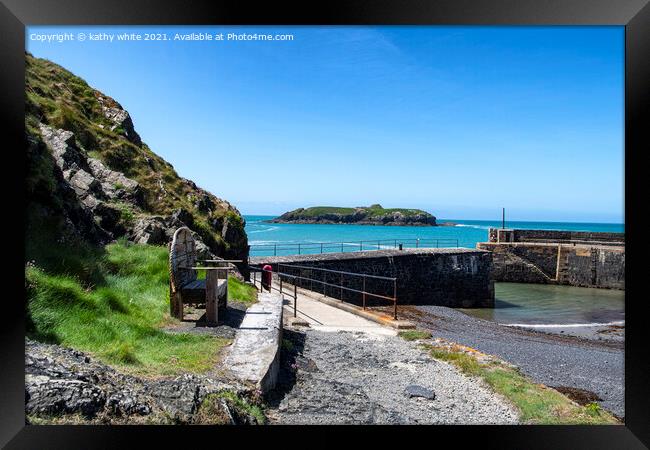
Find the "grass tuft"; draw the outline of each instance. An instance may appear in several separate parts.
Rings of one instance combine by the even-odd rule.
[[[423,339],[428,339],[432,337],[431,333],[429,332],[417,330],[405,330],[398,333],[399,336],[408,341],[411,341]]]
[[[249,306],[257,302],[257,289],[253,286],[247,284],[238,280],[237,278],[233,277],[228,277],[228,300],[238,301],[244,303]]]

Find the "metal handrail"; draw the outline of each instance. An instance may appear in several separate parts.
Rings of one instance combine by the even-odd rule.
[[[363,240],[357,241],[319,242],[282,243],[270,244],[254,244],[250,245],[250,252],[268,250],[273,249],[273,256],[278,256],[278,251],[297,251],[298,254],[302,254],[304,250],[321,250],[317,253],[325,253],[324,250],[341,248],[341,252],[345,252],[345,249],[356,248],[350,251],[371,251],[363,247],[377,247],[378,251],[381,247],[398,248],[398,246],[406,246],[411,245],[411,248],[440,248],[440,245],[458,247],[459,243],[457,238],[418,238],[400,239],[396,239]],[[435,246],[428,247],[435,242]]]
[[[253,266],[249,265],[248,267],[253,273],[253,285],[256,287],[257,272],[270,272],[272,275],[274,272],[271,270],[266,270]],[[283,288],[281,275],[282,276],[292,277],[295,278],[295,276],[288,274],[282,274],[276,273],[276,274],[280,275],[280,287],[278,288],[274,287],[272,283],[269,286],[269,293],[274,289],[283,295]],[[297,317],[297,286],[294,279],[294,291],[292,296],[294,300],[293,311],[293,318]],[[260,292],[263,292],[263,286],[262,277],[260,277]],[[290,293],[285,295],[287,295],[291,297]]]
[[[343,290],[347,291],[357,293],[362,295],[362,308],[366,310],[366,297],[368,296],[391,301],[393,304],[393,317],[397,321],[397,278],[380,276],[377,275],[363,274],[322,268],[276,263],[277,271],[267,270],[265,271],[278,275],[280,282],[280,291],[282,288],[282,277],[287,277],[293,281],[294,289],[294,296],[297,297],[296,280],[302,280],[310,282],[311,289],[313,292],[313,281],[323,286],[327,286],[340,289],[341,293],[341,301],[343,301]],[[282,267],[292,269],[306,270],[340,274],[341,278],[340,284],[329,283],[323,280],[297,275],[290,274],[282,271]],[[392,282],[393,288],[393,296],[388,296],[366,291],[366,279],[375,279]],[[343,286],[343,275],[359,277],[363,279],[363,289],[361,290]],[[264,270],[253,266],[249,266],[255,271],[264,271]],[[295,316],[295,306],[294,308],[294,318]]]

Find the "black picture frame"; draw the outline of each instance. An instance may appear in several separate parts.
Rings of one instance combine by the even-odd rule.
[[[648,118],[650,92],[650,7],[647,0],[403,0],[399,1],[369,0],[330,1],[295,5],[268,2],[251,5],[245,2],[197,0],[190,2],[171,0],[130,0],[126,1],[74,0],[47,1],[27,0],[0,0],[1,122],[6,129],[2,136],[2,190],[6,208],[0,236],[4,236],[2,291],[0,363],[0,444],[9,448],[109,448],[162,439],[166,444],[191,445],[199,438],[225,445],[225,434],[243,432],[234,428],[133,426],[121,427],[84,426],[25,426],[24,397],[24,264],[22,239],[24,175],[24,58],[26,25],[113,25],[182,24],[241,25],[245,24],[318,25],[334,24],[375,25],[391,24],[456,25],[625,25],[625,209],[626,241],[638,242],[627,247],[626,281],[625,426],[492,426],[410,427],[385,433],[409,439],[404,443],[428,442],[437,446],[447,437],[458,444],[473,439],[483,448],[627,448],[647,448],[650,444],[649,384],[648,338],[641,279],[644,269],[641,245],[643,203],[636,204],[637,190],[644,185],[642,156],[650,149]],[[270,440],[285,427],[260,427],[245,431],[247,436]],[[310,445],[301,438],[291,437],[292,429],[286,438]],[[328,432],[322,429],[310,429],[309,433]]]

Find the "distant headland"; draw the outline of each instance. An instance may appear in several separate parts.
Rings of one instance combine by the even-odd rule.
[[[436,217],[429,213],[420,209],[392,208],[386,209],[377,203],[368,207],[343,207],[321,206],[306,208],[300,208],[287,212],[276,218],[268,220],[268,222],[275,223],[316,224],[344,224],[377,225],[422,226],[437,226]]]

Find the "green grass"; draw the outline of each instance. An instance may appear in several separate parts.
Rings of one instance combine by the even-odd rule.
[[[120,242],[106,247],[105,253],[88,262],[98,274],[90,279],[101,279],[99,284],[90,283],[68,271],[47,271],[36,265],[26,267],[28,335],[35,340],[57,343],[91,353],[101,360],[129,372],[147,376],[173,375],[187,371],[204,372],[214,367],[221,349],[227,344],[228,340],[202,335],[164,332],[160,327],[175,320],[169,317],[168,268],[168,250],[164,247],[137,245]]]
[[[249,306],[257,302],[257,289],[253,286],[248,285],[231,276],[228,279],[228,300],[230,300],[242,302]]]
[[[292,211],[286,214],[302,217],[315,217],[322,216],[327,214],[346,215],[354,214],[357,208],[349,207],[317,206]],[[359,207],[367,212],[369,218],[378,217],[395,212],[399,212],[406,216],[411,216],[419,214],[429,214],[424,211],[419,209],[393,208],[385,209],[380,205],[376,204],[368,207]]]
[[[428,339],[432,336],[430,332],[423,331],[417,330],[405,330],[398,333],[399,336],[408,341],[412,341],[422,339]]]
[[[610,414],[600,408],[597,404],[584,406],[578,405],[562,394],[549,387],[535,383],[519,372],[516,368],[503,364],[499,361],[481,362],[471,355],[444,347],[423,344],[424,348],[428,349],[432,357],[448,362],[456,366],[465,374],[482,378],[493,390],[508,399],[520,412],[520,420],[526,424],[620,424],[618,420]]]
[[[323,215],[328,214],[338,214],[343,215],[348,214],[352,214],[355,212],[355,208],[347,207],[334,207],[322,206],[313,207],[307,208],[300,212],[300,216],[314,217]]]
[[[412,216],[420,214],[427,215],[428,213],[422,210],[418,209],[396,208],[384,208],[379,205],[371,205],[370,207],[366,208],[368,211],[370,217],[377,217],[396,212],[400,212],[405,216]]]
[[[232,276],[228,276],[228,301],[236,301],[241,302],[249,306],[257,302],[257,290],[256,288],[245,283]],[[197,279],[205,279],[206,274],[206,270],[197,270]]]

